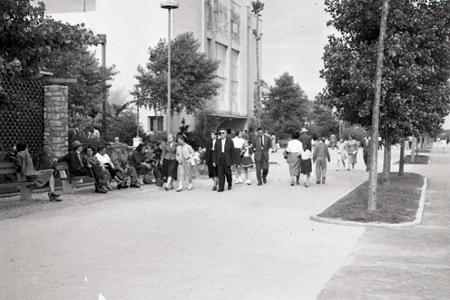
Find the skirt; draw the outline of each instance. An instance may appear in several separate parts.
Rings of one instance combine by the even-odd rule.
[[[242,159],[241,154],[241,150],[238,148],[234,148],[233,151],[233,162],[236,166],[240,166],[241,164]]]
[[[38,173],[35,182],[36,187],[40,188],[41,187],[45,186],[53,175],[54,174],[54,170],[52,169],[46,169],[44,170],[38,170],[37,173]]]
[[[176,160],[169,160],[165,159],[163,160],[162,171],[162,176],[166,178],[171,177],[175,180],[177,180],[177,175],[178,161]]]
[[[244,156],[241,161],[241,166],[244,168],[249,168],[253,167],[253,162],[251,157],[249,156]]]
[[[301,159],[297,156],[299,156],[299,153],[288,153],[287,162],[289,166],[289,170],[290,176],[299,176],[300,174]]]
[[[312,171],[312,163],[311,159],[306,159],[308,160],[301,160],[301,164],[300,162],[301,168],[301,174],[304,174],[309,175]]]
[[[213,166],[213,162],[212,161],[208,161],[207,166],[208,170],[208,174],[209,178],[213,178],[217,177],[217,167]]]

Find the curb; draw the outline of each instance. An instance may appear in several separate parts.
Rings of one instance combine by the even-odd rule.
[[[424,182],[421,188],[421,192],[419,202],[419,206],[417,210],[415,220],[410,222],[391,224],[387,223],[375,222],[367,222],[369,223],[348,221],[319,217],[318,215],[326,210],[328,207],[318,213],[310,216],[310,220],[322,223],[337,225],[349,226],[362,227],[389,228],[401,228],[414,226],[418,225],[422,222],[427,185],[428,185],[428,178],[425,176],[422,177]]]

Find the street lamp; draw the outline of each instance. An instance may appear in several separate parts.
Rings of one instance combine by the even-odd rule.
[[[160,3],[161,8],[169,10],[168,11],[168,61],[167,84],[167,132],[171,131],[170,130],[170,126],[171,122],[170,123],[171,115],[171,21],[172,11],[173,9],[177,9],[179,6],[176,0],[165,0]]]

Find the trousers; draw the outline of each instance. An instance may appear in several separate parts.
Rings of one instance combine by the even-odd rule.
[[[231,166],[228,166],[225,161],[224,154],[220,154],[218,163],[217,168],[217,175],[219,183],[218,190],[223,192],[225,183],[225,177],[229,186],[231,186],[232,182],[232,179]]]
[[[327,166],[327,162],[325,157],[317,157],[315,164],[316,170],[316,180],[318,181],[322,181],[322,179],[326,177]]]
[[[262,179],[266,179],[269,172],[269,163],[267,159],[263,157],[262,157],[260,161],[255,161],[256,173],[258,183],[262,183]]]

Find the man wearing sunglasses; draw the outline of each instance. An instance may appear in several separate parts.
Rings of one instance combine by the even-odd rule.
[[[225,129],[221,129],[219,132],[219,135],[216,141],[214,153],[213,164],[217,169],[217,174],[219,185],[217,191],[219,192],[223,192],[225,183],[225,176],[227,181],[229,191],[232,187],[232,180],[231,167],[233,164],[233,155],[234,147],[232,139],[228,137]]]

